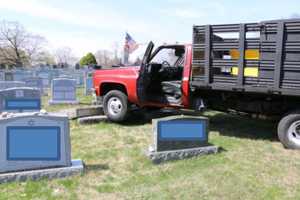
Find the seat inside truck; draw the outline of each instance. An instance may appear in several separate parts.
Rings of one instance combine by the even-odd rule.
[[[182,93],[181,88],[183,73],[184,63],[184,59],[185,51],[184,46],[176,45],[178,46],[167,46],[160,49],[152,58],[149,64],[149,73],[150,83],[147,89],[147,95],[151,100],[158,101],[164,103],[170,103],[179,104],[181,100]]]

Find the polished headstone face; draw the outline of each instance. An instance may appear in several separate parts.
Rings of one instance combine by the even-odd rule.
[[[58,114],[38,113],[17,113],[13,114],[0,116],[0,172],[6,172],[23,170],[47,168],[51,167],[70,166],[71,164],[70,140],[69,131],[69,124],[67,116],[57,115]]]
[[[76,97],[76,82],[74,79],[58,78],[57,79],[53,79],[52,84],[52,89],[51,87],[52,93],[52,98],[50,102],[50,104],[53,103],[73,103],[77,102]]]
[[[184,116],[174,116],[170,117],[162,118],[158,119],[154,119],[152,123],[153,123],[154,148],[157,151],[161,151],[181,149],[200,147],[208,145],[208,119],[204,117]]]
[[[0,90],[0,112],[6,111],[7,112],[18,112],[35,111],[39,111],[41,108],[41,97],[40,90],[36,88],[22,87],[18,87],[20,88],[11,88],[3,90]]]

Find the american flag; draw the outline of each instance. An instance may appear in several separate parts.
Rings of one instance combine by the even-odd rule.
[[[126,34],[125,41],[125,45],[124,47],[127,52],[128,50],[128,53],[131,53],[135,51],[139,46],[138,42],[137,44],[136,42],[127,32]]]

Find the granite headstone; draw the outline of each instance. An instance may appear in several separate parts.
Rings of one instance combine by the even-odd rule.
[[[70,131],[68,117],[65,115],[42,112],[35,112],[33,113],[27,113],[1,114],[0,119],[0,182],[21,181],[29,179],[34,179],[59,177],[63,177],[84,171],[82,162],[72,162],[71,157]],[[75,166],[76,163],[80,165]]]
[[[51,99],[49,102],[49,104],[60,104],[65,103],[74,104],[78,104],[79,102],[77,101],[76,92],[76,81],[73,79],[62,78],[52,79],[51,90]]]
[[[12,112],[39,111],[41,108],[41,97],[40,90],[36,88],[22,87],[18,87],[20,88],[12,88],[1,90],[0,91],[0,112],[4,112],[4,111],[8,112]]]
[[[152,161],[158,163],[164,161],[178,159],[200,155],[212,153],[216,153],[218,149],[217,147],[213,146],[208,143],[208,120],[206,117],[192,116],[188,116],[181,115],[177,116],[174,116],[156,119],[152,119],[153,129],[153,139],[154,143],[149,149],[148,155]]]

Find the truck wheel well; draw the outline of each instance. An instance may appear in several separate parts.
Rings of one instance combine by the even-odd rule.
[[[127,91],[125,86],[123,84],[117,83],[103,83],[102,85],[101,83],[100,90],[100,96],[103,96],[109,92],[109,91],[114,90],[118,90],[122,92],[127,95]]]

